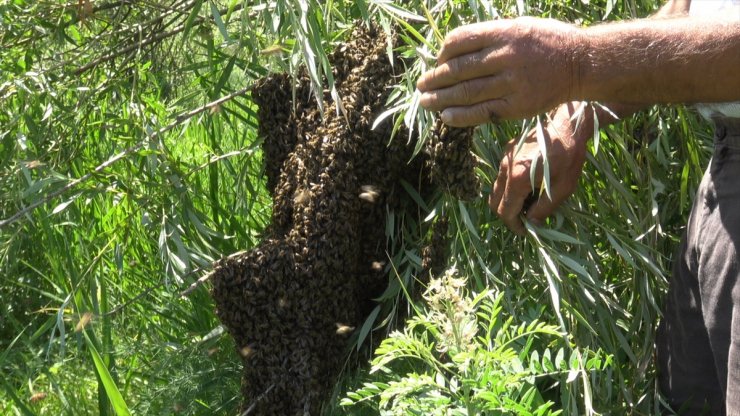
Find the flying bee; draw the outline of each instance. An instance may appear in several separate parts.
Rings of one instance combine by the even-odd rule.
[[[75,328],[75,332],[79,333],[80,332],[91,322],[93,316],[91,312],[85,312],[81,317]]]
[[[35,403],[39,402],[43,400],[47,397],[47,393],[43,392],[36,392],[38,393],[34,393],[29,399],[29,400],[31,403]]]
[[[359,198],[363,200],[371,203],[375,203],[377,199],[380,195],[378,188],[372,185],[363,185],[361,188],[362,192],[359,194]]]
[[[263,49],[259,51],[260,55],[266,56],[281,55],[285,50],[282,44],[277,43]]]
[[[341,336],[345,336],[349,335],[352,331],[354,331],[355,327],[346,325],[340,323],[336,323],[336,334]]]
[[[386,263],[382,261],[373,261],[371,264],[371,270],[378,272],[382,271]]]

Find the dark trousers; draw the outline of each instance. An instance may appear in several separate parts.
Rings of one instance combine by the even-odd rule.
[[[676,413],[687,415],[740,415],[740,266],[738,262],[738,253],[740,246],[740,119],[718,119],[716,125],[713,156],[697,194],[679,252],[674,261],[673,274],[666,300],[663,319],[658,329],[656,340],[660,389]]]

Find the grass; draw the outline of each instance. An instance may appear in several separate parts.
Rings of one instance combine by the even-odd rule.
[[[290,70],[308,63],[315,82],[331,84],[325,53],[345,34],[353,19],[370,18],[388,26],[399,23],[407,74],[394,88],[394,117],[423,132],[429,124],[429,116],[415,112],[413,85],[444,33],[463,22],[523,14],[555,17],[591,25],[606,19],[644,16],[657,9],[654,1],[593,1],[588,4],[549,0],[526,2],[449,2],[440,7],[428,2],[287,2],[270,5],[200,0],[107,8],[110,3],[94,2],[95,14],[85,17],[76,4],[0,0],[0,220],[23,214],[0,229],[0,414],[234,414],[238,406],[240,367],[231,339],[222,333],[205,285],[182,298],[181,292],[207,272],[213,259],[255,246],[270,217],[270,199],[265,189],[253,108],[248,93],[192,117],[180,116],[242,88],[269,70]],[[520,362],[531,362],[532,374],[519,374],[488,364],[479,370],[489,381],[520,377],[502,392],[521,402],[553,403],[549,410],[570,414],[658,414],[651,345],[670,261],[709,153],[709,127],[690,110],[678,107],[650,110],[598,133],[578,192],[544,230],[531,230],[526,238],[514,237],[490,211],[485,202],[506,141],[521,134],[521,122],[482,127],[476,142],[484,197],[466,204],[437,194],[418,207],[418,216],[390,216],[386,226],[394,271],[385,299],[369,326],[382,328],[369,336],[381,337],[398,330],[373,359],[376,364],[438,331],[424,302],[408,306],[404,294],[424,292],[415,282],[419,269],[420,245],[428,238],[430,220],[443,213],[450,218],[450,264],[456,264],[472,297],[494,289],[497,307],[476,315],[478,322],[513,319],[512,327],[540,322],[561,332],[513,346]],[[436,352],[430,348],[427,359],[400,361],[392,372],[347,369],[327,413],[377,414],[377,407],[342,407],[351,394],[388,394],[399,413],[419,397],[398,393],[402,382],[429,385]],[[568,371],[548,379],[543,357],[548,350],[552,357],[590,351],[604,359],[598,368],[579,361],[566,368],[582,374],[583,382],[568,381]],[[502,332],[484,332],[470,344],[484,354]],[[430,411],[471,401],[471,393],[456,392]],[[443,370],[446,382],[467,377],[462,361]],[[55,197],[51,195],[86,175],[90,177]],[[355,353],[349,361],[366,363],[368,353]],[[402,312],[412,319],[407,327],[397,318]],[[142,42],[158,35],[164,37],[142,47]],[[519,390],[523,379],[535,390]],[[483,390],[494,384],[469,384]],[[400,233],[413,238],[400,242]]]

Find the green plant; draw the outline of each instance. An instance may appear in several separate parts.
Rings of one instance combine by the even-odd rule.
[[[237,409],[239,370],[233,344],[216,321],[206,284],[196,284],[216,258],[255,246],[270,217],[270,202],[264,184],[250,84],[271,70],[294,72],[305,65],[317,91],[332,91],[331,66],[326,53],[345,38],[355,21],[374,20],[401,37],[396,64],[404,67],[406,74],[395,83],[385,116],[419,134],[419,150],[434,116],[420,111],[414,83],[429,66],[444,34],[462,23],[528,14],[590,25],[613,19],[646,16],[659,7],[655,0],[574,2],[550,0],[516,1],[306,1],[246,2],[213,0],[36,2],[23,0],[0,0],[0,375],[0,414],[112,414],[126,407],[133,414],[225,414]],[[666,271],[709,152],[709,126],[687,108],[652,109],[595,134],[580,189],[549,223],[522,238],[511,235],[485,204],[507,140],[521,136],[531,123],[511,123],[481,126],[475,142],[482,197],[467,204],[438,194],[423,198],[407,183],[408,200],[419,214],[403,216],[390,212],[387,219],[389,284],[350,350],[361,351],[375,339],[393,333],[376,356],[396,358],[371,374],[349,370],[339,384],[336,402],[349,390],[380,406],[380,391],[388,391],[388,410],[397,404],[485,409],[495,385],[511,411],[519,405],[565,414],[659,414],[651,359],[653,334],[666,281]],[[456,264],[475,300],[477,337],[469,342],[477,356],[453,342],[442,355],[435,337],[444,335],[439,315],[419,301],[423,250],[430,237],[430,223],[448,218],[449,264]],[[398,352],[410,345],[424,359],[398,358]],[[506,345],[520,329],[537,333]],[[400,388],[405,384],[437,392],[434,396]],[[331,402],[326,411],[340,414],[348,410]],[[355,353],[348,359],[363,364],[367,355]],[[491,319],[497,321],[490,333],[482,326]],[[503,384],[483,382],[484,375]]]
[[[606,370],[612,362],[600,352],[575,350],[558,327],[537,321],[517,323],[514,316],[503,317],[502,294],[490,290],[473,297],[466,293],[466,280],[457,276],[453,268],[438,279],[432,279],[424,296],[426,307],[409,320],[403,331],[394,331],[376,350],[370,373],[372,379],[356,391],[348,393],[341,405],[348,406],[370,405],[382,414],[489,415],[517,414],[522,415],[558,415],[564,410],[556,410],[554,401],[547,398],[573,388],[574,383],[583,382],[584,396],[579,399],[590,401],[592,380],[586,374]]]

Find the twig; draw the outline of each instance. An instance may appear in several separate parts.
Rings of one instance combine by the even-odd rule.
[[[104,317],[116,314],[122,310],[138,301],[138,300],[152,292],[154,290],[163,287],[165,284],[164,280],[147,288],[143,290],[135,296],[127,301],[117,306],[109,311],[99,315]],[[203,271],[208,267],[199,267],[195,269],[190,271],[181,277],[185,278]],[[193,283],[186,291],[193,287]],[[211,273],[205,276],[209,276],[213,273]]]
[[[41,205],[46,203],[79,185],[118,161],[142,149],[146,142],[142,142],[126,149],[99,165],[90,172],[49,194],[42,199],[33,203],[22,209],[15,214],[8,218],[0,220],[0,229],[9,225],[17,221],[21,218]],[[175,118],[175,121],[151,134],[148,138],[148,140],[154,139],[173,129],[187,120],[205,111],[218,106],[232,99],[243,95],[252,90],[253,86],[251,83],[249,86],[220,98],[188,112],[182,113]]]
[[[187,297],[191,293],[197,288],[203,284],[211,278],[214,274],[216,270],[213,270],[207,274],[203,276],[193,283],[187,288],[180,293],[180,297],[183,298]],[[222,262],[225,260],[231,259],[242,255],[246,253],[246,251],[239,251],[219,260],[218,263]]]
[[[186,29],[187,25],[188,24],[184,23],[183,24],[170,31],[157,34],[134,44],[132,44],[122,49],[111,52],[73,71],[73,75],[79,75],[93,68],[102,63],[116,58],[129,52],[162,40],[180,33]],[[205,23],[210,23],[212,19],[199,17],[193,22],[193,26]],[[234,7],[231,12],[238,11],[247,6],[240,4]],[[229,9],[224,9],[219,13],[226,13]],[[193,3],[187,6],[192,6]]]
[[[249,414],[253,411],[260,400],[261,400],[275,387],[275,383],[273,383],[251,404],[249,408],[243,412],[240,416],[245,416]]]
[[[212,271],[197,280],[193,283],[187,288],[180,293],[180,298],[185,298],[197,288],[203,284],[213,276],[213,271]]]
[[[79,75],[97,66],[102,63],[116,58],[132,51],[175,35],[185,30],[186,25],[182,25],[170,31],[158,34],[142,41],[128,46],[122,49],[115,51],[96,59],[89,63],[73,71],[73,75]]]
[[[99,165],[94,170],[71,182],[59,189],[51,193],[42,199],[31,204],[10,217],[0,221],[0,229],[15,222],[20,218],[41,205],[46,203],[91,178],[94,174],[98,173],[107,167],[130,154],[134,153],[143,147],[143,143],[140,143],[125,150]]]
[[[159,283],[151,286],[143,290],[138,294],[129,300],[117,306],[109,311],[102,314],[100,316],[104,317],[116,314],[127,307],[133,304],[143,297],[147,295],[155,289],[160,288],[165,285],[164,281]]]

